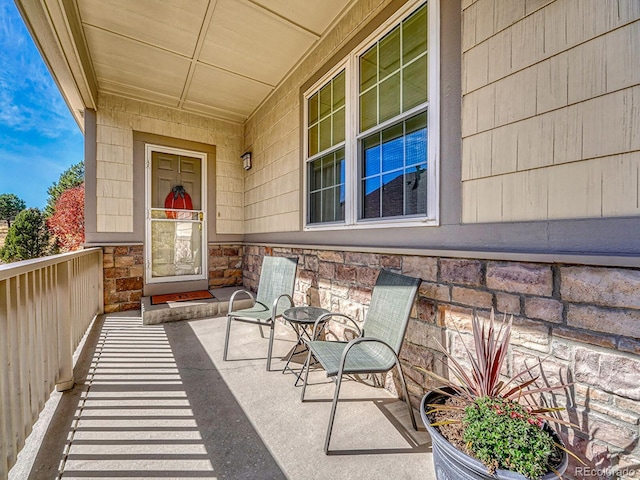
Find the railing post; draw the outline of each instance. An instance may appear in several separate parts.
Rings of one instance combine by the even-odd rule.
[[[71,261],[66,261],[61,263],[57,267],[57,287],[56,291],[57,299],[58,348],[58,378],[56,384],[56,389],[58,392],[68,390],[74,386],[73,369],[73,353],[71,335],[71,294],[70,290],[71,280]]]
[[[0,480],[5,479],[8,471],[15,463],[19,450],[37,418],[37,413],[49,396],[53,383],[58,391],[68,390],[74,386],[73,367],[73,353],[96,313],[102,311],[102,249],[91,249],[90,251],[69,253],[19,262],[12,265],[0,265]]]
[[[97,270],[98,286],[97,285],[98,291],[97,293],[99,301],[99,305],[98,314],[104,314],[104,272],[103,253],[104,251],[101,247],[98,256],[99,258]]]
[[[13,429],[11,411],[10,395],[12,396],[9,385],[11,373],[8,368],[3,368],[0,372],[0,437],[3,441],[0,441],[0,478],[5,478],[12,463],[13,447],[13,440],[12,435]],[[9,280],[0,280],[0,332],[2,332],[0,339],[0,365],[4,366],[9,364],[10,353],[9,349],[10,341],[8,337],[9,323],[8,318],[11,307],[10,304]]]

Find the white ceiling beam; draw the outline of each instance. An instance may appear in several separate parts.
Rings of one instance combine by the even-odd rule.
[[[320,34],[309,29],[263,6],[253,0],[238,0],[243,3],[250,6],[255,9],[258,10],[264,14],[269,16],[294,29],[299,31],[313,39],[315,41],[319,40],[322,36]],[[317,1],[319,0],[312,0]]]
[[[191,60],[188,72],[179,101],[179,107],[182,107],[188,94],[193,78],[200,54],[204,44],[205,40],[218,0],[210,0],[202,23],[195,48]]]

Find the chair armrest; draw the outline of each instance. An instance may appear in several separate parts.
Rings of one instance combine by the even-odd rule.
[[[237,295],[241,294],[245,294],[249,296],[254,304],[255,304],[255,298],[251,291],[245,290],[236,290],[232,295],[229,302],[229,312],[233,312],[234,311],[233,306],[233,304]]]
[[[340,376],[342,375],[346,361],[347,356],[349,352],[355,345],[366,342],[375,342],[383,345],[391,351],[397,361],[398,361],[398,357],[394,349],[387,343],[381,340],[371,337],[360,337],[349,341],[342,353],[338,374]]]
[[[311,336],[312,339],[316,338],[317,328],[320,323],[325,323],[329,318],[334,317],[341,317],[347,319],[354,326],[358,333],[358,337],[361,337],[362,332],[355,320],[347,315],[335,312],[328,312],[318,317],[314,323]]]
[[[287,294],[282,294],[275,299],[273,303],[272,310],[271,321],[275,322],[277,315],[278,317],[277,310],[280,301],[284,298],[288,299],[290,303],[291,308],[292,307],[294,306],[294,302],[291,296]]]

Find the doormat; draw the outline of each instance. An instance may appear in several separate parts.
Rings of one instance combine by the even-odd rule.
[[[176,302],[196,300],[201,300],[205,299],[214,298],[210,292],[206,290],[199,290],[201,291],[186,292],[173,294],[153,295],[151,298],[151,304],[154,305],[171,302]]]

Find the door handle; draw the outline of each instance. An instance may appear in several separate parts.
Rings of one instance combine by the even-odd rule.
[[[203,212],[199,212],[199,221],[201,221],[202,222],[204,217]]]

